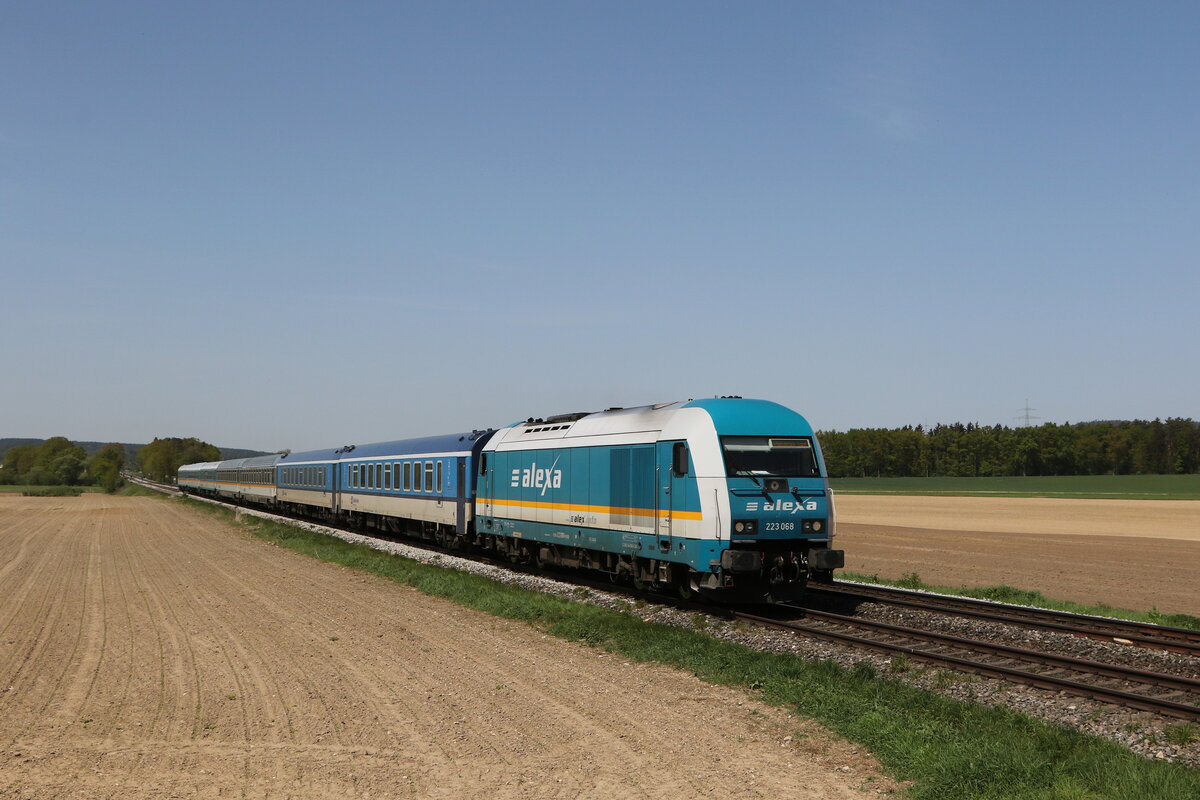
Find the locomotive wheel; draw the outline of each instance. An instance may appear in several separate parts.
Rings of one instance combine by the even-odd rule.
[[[635,577],[633,580],[633,586],[637,592],[649,592],[652,586],[652,582],[647,580]]]

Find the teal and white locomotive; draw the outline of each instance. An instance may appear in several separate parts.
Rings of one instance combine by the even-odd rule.
[[[834,533],[833,502],[818,442],[804,417],[780,405],[766,401],[719,398],[529,420],[496,432],[482,449],[475,498],[476,540],[511,556],[532,558],[540,563],[585,567],[632,579],[639,586],[673,587],[686,597],[698,593],[733,601],[777,601],[797,597],[810,577],[824,578],[843,565],[843,553],[830,547]]]

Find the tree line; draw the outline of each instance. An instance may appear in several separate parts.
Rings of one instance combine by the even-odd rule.
[[[39,486],[67,486],[96,485],[111,493],[123,486],[121,474],[126,464],[125,447],[119,443],[106,444],[89,459],[85,450],[64,437],[53,437],[38,445],[28,444],[11,447],[5,452],[0,477],[0,484]],[[221,454],[217,447],[194,438],[156,438],[153,442],[138,448],[133,464],[146,477],[161,482],[173,482],[181,464],[220,460]]]
[[[1188,474],[1200,471],[1200,423],[1182,417],[1165,419],[1069,424],[1048,423],[1032,427],[982,426],[969,423],[921,427],[854,429],[844,432],[818,432],[830,477],[936,477],[1097,475],[1102,474]]]
[[[150,443],[139,449],[136,460],[139,471],[150,480],[161,482],[175,482],[179,468],[182,464],[217,461],[221,459],[221,450],[215,446],[192,437],[184,439],[171,437],[162,439],[156,438]]]
[[[121,443],[106,444],[90,458],[83,448],[60,436],[50,438],[38,445],[27,444],[11,447],[4,454],[3,467],[0,471],[0,483],[13,485],[58,486],[97,485],[109,492],[114,492],[122,486],[121,471],[125,462],[125,450]]]

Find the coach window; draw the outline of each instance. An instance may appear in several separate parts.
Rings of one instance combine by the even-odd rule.
[[[425,490],[431,492],[433,491],[434,481],[434,476],[433,461],[425,461]]]
[[[403,472],[402,487],[403,491],[410,491],[411,487],[410,476],[410,466],[408,462],[404,462],[402,465],[402,474]]]
[[[389,491],[393,488],[392,483],[393,480],[392,475],[392,465],[390,462],[384,465],[384,489],[389,490]]]
[[[443,490],[443,463],[439,460],[436,464],[436,491],[441,494]]]
[[[383,489],[383,466],[381,462],[374,465],[374,489]]]

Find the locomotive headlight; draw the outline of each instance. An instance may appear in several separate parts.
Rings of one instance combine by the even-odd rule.
[[[735,532],[740,533],[744,532],[745,526],[744,522],[739,521],[735,523],[734,528]]]
[[[752,520],[740,520],[734,522],[733,529],[735,533],[740,533],[751,534],[755,533],[757,526],[756,522]]]
[[[821,520],[814,520],[812,523],[812,530],[815,532],[820,532],[823,528],[823,524]]]

